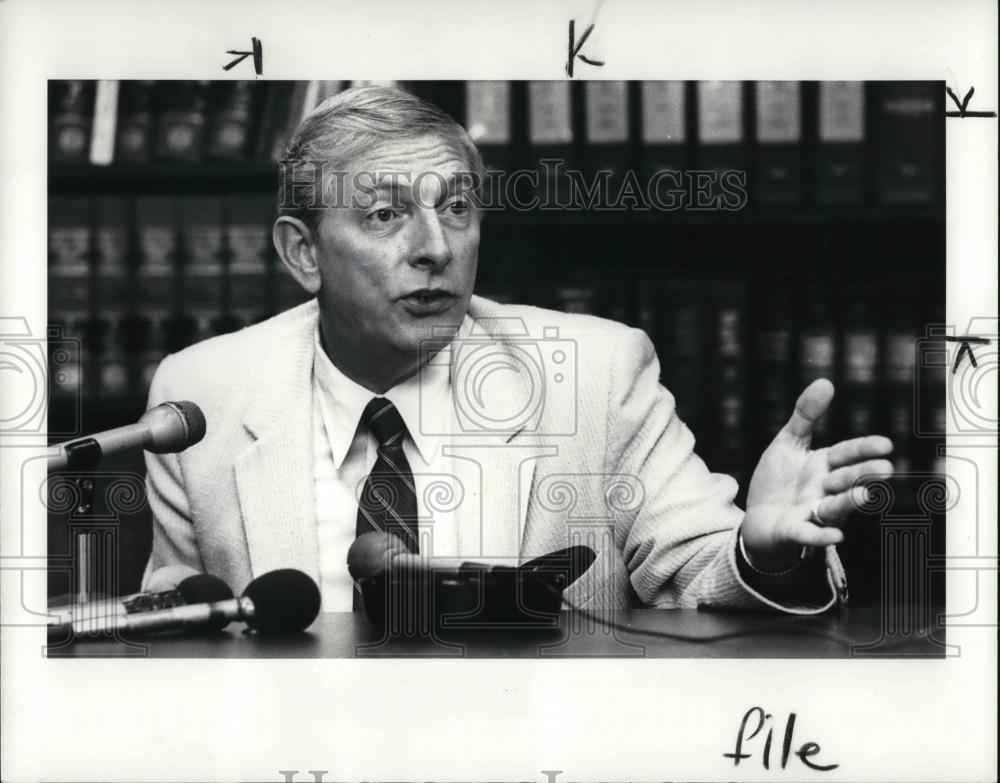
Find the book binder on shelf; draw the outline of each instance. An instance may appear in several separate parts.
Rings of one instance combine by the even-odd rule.
[[[745,478],[745,464],[748,441],[746,400],[747,396],[747,357],[749,353],[747,311],[745,286],[741,281],[727,280],[716,283],[712,312],[712,338],[710,367],[712,367],[713,407],[711,419],[714,423],[711,447],[712,469],[731,474],[741,485]]]
[[[133,384],[127,332],[129,315],[132,311],[133,286],[130,265],[130,203],[125,197],[104,196],[96,198],[96,215],[95,226],[97,251],[94,294],[100,326],[95,375],[98,397],[124,397],[132,392]]]
[[[586,183],[589,188],[596,188],[597,193],[605,192],[603,203],[598,202],[599,206],[617,206],[617,197],[622,188],[629,164],[630,120],[629,112],[628,83],[623,81],[589,81],[584,84],[585,129],[586,151]]]
[[[878,195],[880,203],[889,205],[904,204],[926,204],[934,202],[939,197],[937,168],[939,164],[936,139],[942,111],[940,105],[941,84],[934,82],[885,82],[874,85],[878,127]]]
[[[212,336],[225,309],[224,229],[222,219],[222,203],[219,197],[196,197],[181,201],[181,235],[184,263],[179,267],[180,285],[177,314],[187,321],[194,334],[193,341],[202,340]]]
[[[753,331],[753,354],[756,363],[752,393],[756,422],[755,442],[761,448],[767,445],[786,423],[791,414],[794,398],[793,355],[795,328],[791,295],[787,288],[770,278],[756,281],[753,293],[753,304],[755,327]]]
[[[269,298],[270,287],[268,283],[269,260],[274,251],[271,239],[271,226],[275,213],[274,198],[263,196],[246,196],[240,195],[227,198],[229,262],[228,272],[229,309],[227,315],[236,323],[246,326],[263,319],[273,311]]]
[[[659,187],[661,182],[663,190],[682,187],[680,179],[686,166],[687,117],[685,96],[686,83],[678,81],[645,81],[640,84],[640,149],[641,159],[640,170],[643,182],[648,183],[656,177],[655,183],[649,187]],[[668,178],[659,172],[676,172],[676,176]]]
[[[93,333],[93,292],[91,281],[93,262],[92,229],[92,208],[90,200],[82,198],[51,199],[49,203],[48,261],[49,322],[62,328],[63,347],[70,355],[61,364],[60,371],[51,376],[52,393],[56,397],[74,398],[80,391],[85,391],[91,380],[90,364],[93,357],[91,348]]]
[[[570,191],[568,171],[579,169],[574,152],[574,133],[570,83],[565,81],[530,81],[528,85],[528,133],[530,148],[530,165],[537,175],[538,187],[535,194],[543,204],[551,208],[569,203]]]
[[[798,359],[799,363],[799,391],[803,390],[811,383],[820,378],[825,378],[836,383],[837,337],[830,293],[828,287],[816,285],[808,289],[799,323]],[[814,445],[827,445],[833,431],[832,420],[836,414],[831,408],[817,423],[814,430]]]
[[[112,163],[114,158],[119,92],[119,82],[115,80],[101,80],[96,83],[96,87],[89,155],[89,163],[104,166]]]
[[[153,123],[153,95],[155,82],[149,81],[130,80],[120,82],[120,90],[118,112],[118,122],[115,142],[115,161],[123,163],[145,163],[149,161],[152,145]]]
[[[802,107],[800,83],[791,81],[755,82],[755,168],[750,198],[759,206],[793,206],[802,201]]]
[[[842,324],[843,336],[842,366],[840,375],[843,387],[843,431],[847,437],[858,437],[878,431],[878,413],[877,386],[879,370],[882,363],[876,317],[876,299],[871,291],[857,285],[845,298],[842,308],[845,317]]]
[[[865,180],[865,141],[866,137],[865,86],[863,82],[819,82],[818,91],[817,143],[814,161],[814,177],[816,202],[821,205],[848,205],[859,204],[864,200]]]
[[[723,81],[705,81],[697,83],[697,126],[698,130],[697,165],[699,172],[710,172],[710,186],[698,189],[702,194],[696,207],[709,209],[715,208],[721,189],[719,183],[722,177],[746,176],[747,167],[743,118],[743,84],[739,82]]]
[[[487,171],[487,181],[483,183],[484,205],[491,206],[504,204],[506,200],[504,189],[505,181],[497,175],[514,170],[511,84],[507,81],[467,81],[465,85],[465,126],[470,136],[480,151]]]
[[[196,163],[201,161],[203,154],[209,81],[195,82],[171,81],[167,82],[157,82],[154,94],[155,120],[153,152],[158,161]]]
[[[212,82],[207,103],[208,115],[206,134],[206,157],[211,160],[219,160],[237,162],[246,160],[250,138],[252,118],[252,111],[256,92],[254,83],[243,81]]]
[[[86,162],[88,158],[93,117],[93,107],[95,91],[95,82],[78,80],[49,81],[48,101],[49,105],[49,149],[50,159],[54,162]]]

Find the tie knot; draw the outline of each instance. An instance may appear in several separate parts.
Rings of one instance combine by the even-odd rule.
[[[395,406],[388,400],[384,398],[374,398],[367,405],[362,415],[362,420],[369,428],[378,442],[380,448],[396,445],[401,446],[403,436],[406,431],[405,423]]]

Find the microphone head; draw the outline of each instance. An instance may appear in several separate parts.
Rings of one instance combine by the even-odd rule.
[[[200,573],[186,578],[179,583],[176,589],[187,604],[206,603],[230,599],[234,597],[232,590],[224,581],[212,575],[204,573]]]
[[[398,553],[405,554],[409,551],[403,541],[397,536],[388,533],[370,532],[357,537],[349,549],[347,557],[348,572],[355,581],[376,576],[386,570],[393,555]]]
[[[155,570],[144,582],[143,592],[150,593],[168,592],[176,590],[181,582],[189,577],[201,573],[196,569],[186,565],[175,563]]]
[[[203,412],[195,403],[188,401],[163,403],[149,410],[141,417],[140,422],[149,426],[150,442],[144,447],[149,451],[156,453],[172,453],[181,451],[201,441],[208,430]]]
[[[250,582],[243,595],[252,601],[255,611],[246,621],[249,626],[262,633],[294,633],[304,630],[315,620],[319,612],[321,598],[318,586],[309,576],[295,569],[280,569],[266,573]]]
[[[179,583],[176,588],[187,605],[210,603],[234,598],[232,590],[224,581],[210,574],[200,573],[186,578]],[[229,624],[229,619],[221,616],[208,625],[208,630],[220,630]]]
[[[187,431],[188,445],[194,445],[203,439],[207,431],[207,423],[203,412],[198,405],[190,401],[177,401],[166,403],[171,407],[181,416]]]

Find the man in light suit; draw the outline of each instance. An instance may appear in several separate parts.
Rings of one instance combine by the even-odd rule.
[[[371,87],[344,92],[319,106],[298,128],[287,154],[288,183],[272,235],[288,271],[315,299],[248,329],[199,343],[165,359],[152,382],[150,404],[186,398],[201,406],[209,423],[205,440],[180,454],[147,454],[148,492],[154,515],[154,542],[144,584],[157,587],[158,574],[207,570],[241,591],[253,577],[276,568],[299,568],[320,584],[324,611],[350,610],[358,601],[344,561],[351,542],[362,532],[392,528],[421,556],[518,562],[580,542],[595,548],[598,560],[565,594],[573,605],[762,608],[801,613],[819,612],[846,596],[846,582],[833,546],[842,540],[841,521],[865,499],[860,478],[890,472],[891,442],[875,435],[811,451],[810,434],[834,395],[831,383],[817,380],[801,394],[788,422],[762,456],[750,484],[746,513],[735,506],[736,481],[710,472],[694,452],[694,437],[675,414],[673,396],[659,384],[659,364],[645,333],[607,320],[493,302],[473,296],[482,214],[469,192],[469,173],[482,176],[482,159],[466,132],[434,106],[394,89]]]

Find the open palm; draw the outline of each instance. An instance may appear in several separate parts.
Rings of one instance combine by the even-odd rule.
[[[892,464],[883,458],[893,450],[889,438],[872,435],[840,442],[830,447],[813,450],[809,447],[816,424],[829,407],[834,393],[833,385],[824,378],[811,383],[799,397],[791,417],[764,452],[753,474],[748,491],[747,508],[741,531],[745,545],[753,560],[764,565],[787,564],[801,546],[824,546],[840,543],[844,536],[840,526],[849,514],[866,501],[865,489],[858,484],[868,475],[884,476],[892,472]]]

